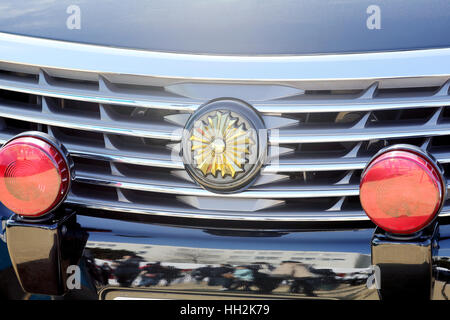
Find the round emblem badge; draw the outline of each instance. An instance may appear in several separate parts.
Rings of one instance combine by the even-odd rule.
[[[230,192],[242,190],[250,185],[264,162],[267,151],[267,133],[262,119],[252,107],[242,102],[234,100],[216,100],[201,107],[188,119],[183,136],[182,145],[183,160],[187,171],[195,181],[208,190],[216,192]]]

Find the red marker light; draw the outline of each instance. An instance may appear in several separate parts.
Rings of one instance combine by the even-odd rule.
[[[375,157],[363,172],[360,187],[360,201],[365,212],[374,223],[386,231],[396,234],[409,234],[417,232],[431,223],[440,210],[444,201],[446,186],[437,166],[432,161],[422,154],[413,150],[403,149],[393,149]]]
[[[51,211],[59,205],[65,197],[69,189],[70,183],[70,175],[69,166],[65,157],[60,150],[45,139],[35,136],[20,136],[11,140],[0,149],[0,200],[7,208],[16,213],[23,216],[36,217],[41,216]]]

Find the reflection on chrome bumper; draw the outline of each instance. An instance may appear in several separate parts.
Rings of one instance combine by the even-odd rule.
[[[278,232],[240,232],[223,234],[219,231],[177,228],[124,222],[114,222],[96,218],[79,217],[80,225],[91,230],[84,257],[85,270],[97,289],[101,299],[145,298],[150,299],[318,299],[378,299],[377,289],[368,289],[366,283],[372,272],[370,250],[370,242],[373,230],[305,232],[282,233]]]
[[[443,223],[431,232],[432,238],[426,235],[404,244],[416,246],[416,256],[411,257],[409,248],[393,245],[392,240],[387,241],[372,229],[297,231],[253,231],[217,230],[167,226],[145,223],[140,223],[77,215],[77,228],[67,227],[59,239],[61,261],[74,256],[66,253],[73,251],[75,239],[87,240],[79,265],[81,273],[81,287],[68,290],[64,298],[74,299],[272,299],[379,299],[385,288],[396,297],[447,299],[450,295],[450,238],[450,225]],[[26,269],[15,260],[15,269],[28,271],[20,272],[23,288],[28,280],[39,286],[40,273],[49,271]],[[8,244],[12,258],[20,243]],[[20,223],[9,220],[7,229],[21,227]],[[395,274],[384,276],[383,271],[395,269]],[[389,249],[384,256],[378,253],[385,247]],[[407,263],[399,258],[402,254],[410,259]],[[27,226],[33,229],[46,230],[41,226]],[[30,238],[24,235],[22,243],[29,243]],[[422,294],[411,296],[414,291],[406,288],[412,288]],[[6,281],[0,273],[0,283]],[[411,264],[415,268],[416,272],[411,272]],[[54,228],[48,228],[49,232],[55,232]]]

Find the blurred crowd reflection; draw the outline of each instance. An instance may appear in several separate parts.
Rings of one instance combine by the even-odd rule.
[[[365,283],[370,273],[365,271],[346,273],[337,273],[330,269],[319,269],[299,261],[283,261],[276,266],[266,262],[256,262],[246,265],[233,265],[229,264],[211,265],[185,264],[163,264],[158,261],[148,262],[136,255],[129,254],[117,260],[105,260],[86,258],[87,268],[92,278],[99,284],[106,286],[111,285],[123,287],[132,287],[173,286],[181,284],[187,284],[208,287],[213,290],[269,293],[282,286],[286,287],[285,292],[296,294],[300,293],[312,297],[316,295],[314,291],[325,286],[330,290],[330,286],[337,286],[342,283],[357,285]]]

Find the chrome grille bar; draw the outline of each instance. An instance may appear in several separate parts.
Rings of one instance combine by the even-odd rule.
[[[116,105],[121,105],[156,109],[171,110],[177,110],[189,112],[193,112],[199,107],[199,103],[187,103],[172,101],[159,101],[155,98],[151,100],[145,100],[145,99],[123,93],[116,93],[112,91],[103,89],[95,92],[73,88],[69,90],[46,83],[43,86],[42,83],[24,83],[0,78],[0,89],[20,92],[28,94],[72,100],[103,104]],[[104,88],[107,86],[100,86]]]
[[[168,184],[156,184],[151,181],[147,181],[143,182],[138,179],[134,179],[123,177],[117,177],[94,174],[76,173],[76,181],[83,183],[127,189],[168,194],[196,196],[204,197],[227,198],[250,198],[254,199],[293,198],[334,197],[351,196],[355,196],[359,195],[359,185],[354,185],[326,186],[328,185],[302,187],[298,186],[265,188],[252,188],[242,192],[230,194],[221,194],[210,192],[199,187],[193,186],[188,187]]]
[[[379,128],[350,129],[334,130],[326,128],[313,130],[301,130],[285,132],[280,131],[280,135],[270,136],[270,143],[274,145],[285,144],[312,143],[343,142],[364,141],[384,139],[393,139],[418,137],[441,136],[450,134],[450,123],[448,124],[422,125],[416,126],[386,126]]]
[[[84,208],[109,211],[160,216],[168,216],[181,218],[223,220],[280,222],[326,222],[365,221],[370,220],[363,211],[342,211],[337,214],[333,212],[328,213],[326,212],[307,212],[299,214],[298,212],[286,212],[282,213],[275,211],[270,211],[262,213],[256,211],[251,215],[243,214],[239,212],[211,212],[195,210],[188,208],[183,208],[183,210],[169,210],[169,207],[153,209],[146,205],[123,203],[112,201],[96,201],[88,198],[69,195],[67,202],[75,206],[80,206]],[[448,205],[442,209],[440,216],[445,217],[450,216],[450,206]]]
[[[52,86],[47,81],[44,85],[37,83],[25,83],[17,81],[8,80],[0,77],[0,89],[25,93],[34,95],[95,103],[122,106],[140,107],[153,109],[172,110],[182,111],[190,113],[198,109],[202,103],[193,101],[179,100],[172,98],[153,97],[152,99],[145,98],[123,92],[116,92],[106,89],[107,85],[100,85],[98,91],[84,90],[73,88],[69,90],[56,86]],[[321,102],[300,100],[292,102],[280,101],[275,104],[261,103],[255,103],[254,106],[259,112],[269,114],[277,113],[289,114],[302,112],[303,113],[341,112],[346,111],[366,111],[404,109],[432,107],[450,106],[450,97],[438,93],[424,99],[410,98],[393,98],[361,99],[330,100]]]
[[[67,70],[142,76],[164,79],[209,81],[244,81],[261,83],[295,81],[311,84],[319,81],[322,88],[334,81],[341,81],[348,87],[368,88],[374,81],[393,82],[409,78],[409,83],[418,86],[424,83],[435,85],[442,82],[442,77],[448,77],[450,48],[406,51],[351,54],[284,56],[230,56],[183,54],[142,51],[74,43],[21,36],[12,34],[0,33],[0,41],[2,45],[0,61],[25,65]],[[426,77],[432,77],[424,82],[419,81]]]
[[[415,144],[429,150],[442,165],[450,164],[450,49],[420,50],[405,52],[289,57],[248,57],[183,55],[101,47],[10,35],[0,33],[0,144],[16,134],[31,129],[45,131],[61,140],[75,160],[75,187],[67,201],[67,205],[111,211],[187,218],[258,221],[360,221],[368,219],[358,204],[359,174],[371,157],[381,146],[399,142]],[[179,156],[179,142],[184,124],[190,115],[208,100],[199,97],[210,83],[220,92],[221,86],[243,91],[245,101],[255,107],[270,124],[269,142],[274,150],[279,145],[280,159],[272,155],[262,169],[260,179],[248,190],[232,194],[216,194],[200,188],[189,177]],[[245,90],[251,86],[259,93],[262,85],[270,85],[272,90],[281,91],[262,99],[245,99]],[[338,122],[347,113],[358,113],[354,121]],[[415,113],[415,120],[399,120],[401,114]],[[194,91],[183,96],[184,84],[190,84]],[[380,120],[380,112],[399,114]],[[441,215],[450,215],[450,208],[447,203]],[[226,199],[229,206],[216,206]],[[78,106],[87,113],[76,111]]]
[[[33,122],[53,126],[89,131],[133,136],[167,140],[178,141],[181,139],[181,130],[176,130],[176,127],[169,124],[160,125],[154,124],[139,125],[138,123],[125,123],[113,122],[102,119],[89,119],[84,117],[72,115],[69,116],[47,112],[36,111],[4,104],[0,103],[0,117],[15,119],[29,122]]]

